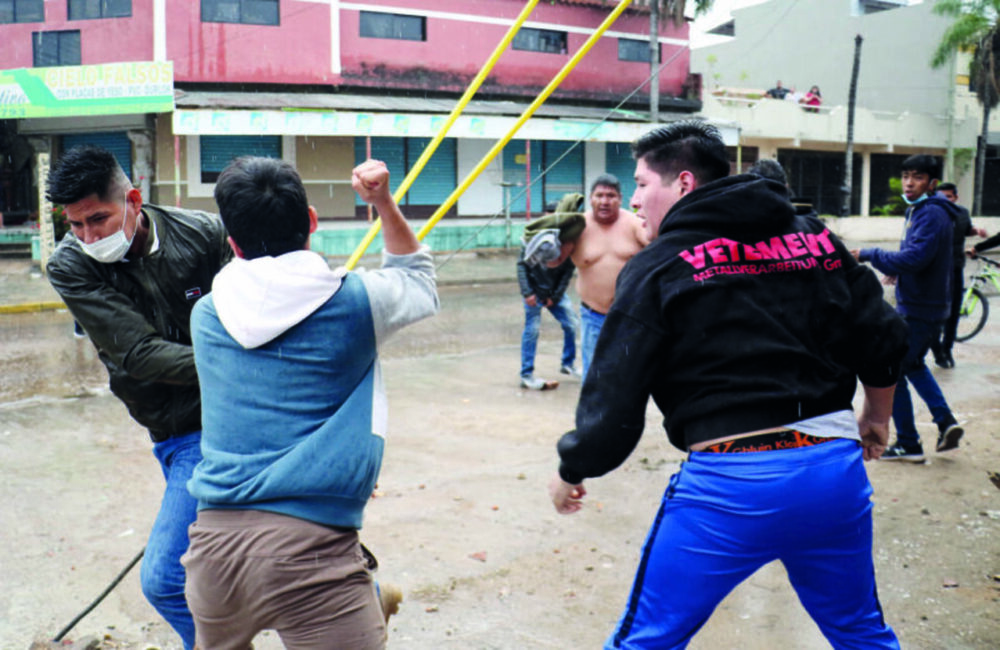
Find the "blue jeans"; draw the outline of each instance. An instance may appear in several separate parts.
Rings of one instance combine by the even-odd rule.
[[[900,649],[895,633],[885,622],[877,594],[872,551],[872,491],[863,465],[861,448],[855,440],[839,439],[810,447],[773,451],[723,454],[694,451],[669,484],[643,549],[627,609],[604,649],[684,649],[726,594],[764,565],[777,559],[783,564],[797,596],[831,645],[837,649]]]
[[[202,457],[200,446],[201,431],[174,437],[154,444],[153,452],[160,464],[167,483],[159,512],[151,530],[141,567],[141,587],[146,598],[182,639],[185,650],[191,650],[195,642],[195,626],[185,598],[185,571],[179,560],[189,546],[188,527],[195,521],[197,501],[188,493],[187,483]]]
[[[525,322],[521,345],[521,377],[531,377],[534,371],[534,363],[539,335],[542,305],[538,301],[533,307],[524,302]],[[564,294],[558,303],[552,305],[547,308],[560,324],[563,330],[564,338],[562,357],[562,366],[573,366],[576,354],[576,346],[575,342],[578,326],[577,320],[568,296]]]
[[[897,434],[897,440],[905,449],[912,450],[921,446],[914,419],[913,404],[907,383],[912,384],[931,412],[934,422],[940,425],[954,420],[952,413],[936,381],[923,360],[931,345],[938,341],[942,328],[942,322],[932,322],[906,317],[905,320],[908,327],[908,350],[902,362],[902,373],[895,390],[892,415]]]
[[[581,353],[583,365],[583,377],[587,375],[601,329],[607,315],[590,309],[581,303],[580,310],[582,325],[581,348]]]

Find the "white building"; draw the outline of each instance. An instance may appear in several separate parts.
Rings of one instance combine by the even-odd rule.
[[[981,110],[968,86],[967,59],[932,70],[929,61],[951,19],[933,14],[931,0],[772,0],[733,11],[732,21],[721,24],[718,32],[732,34],[726,42],[692,51],[691,71],[703,75],[704,116],[737,124],[741,131],[741,160],[745,166],[760,158],[778,158],[789,173],[794,194],[813,200],[821,213],[839,214],[847,137],[848,100],[856,36],[862,37],[856,108],[851,213],[867,215],[890,198],[888,178],[899,175],[899,165],[906,156],[916,153],[937,154],[947,161],[950,146],[953,164],[944,174],[957,184],[963,201],[971,204],[975,153],[981,126]],[[812,113],[794,101],[767,99],[763,93],[778,81],[802,94],[817,85],[822,92],[822,105]],[[1000,189],[988,181],[1000,175],[1000,159],[989,149],[983,208],[984,214],[1000,214]]]

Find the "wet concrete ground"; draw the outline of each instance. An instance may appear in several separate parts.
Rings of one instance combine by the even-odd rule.
[[[643,540],[665,486],[684,455],[667,443],[654,408],[647,413],[647,434],[624,467],[588,484],[588,507],[571,518],[555,514],[544,489],[556,466],[554,442],[571,425],[579,383],[565,380],[558,390],[539,393],[520,390],[517,383],[522,312],[513,275],[513,258],[464,255],[441,268],[443,313],[400,334],[382,351],[390,404],[390,432],[378,496],[367,508],[363,538],[381,559],[380,580],[400,584],[406,595],[400,614],[390,621],[390,649],[599,648],[623,608]],[[142,547],[163,485],[146,436],[107,390],[105,374],[88,341],[73,339],[70,316],[64,312],[0,315],[0,581],[0,649],[25,649],[35,640],[49,638],[86,606]],[[1000,647],[1000,494],[987,480],[986,471],[1000,471],[1000,327],[996,314],[980,337],[956,349],[957,369],[934,371],[957,414],[968,423],[962,448],[920,466],[879,463],[868,465],[875,491],[876,563],[884,612],[907,648],[986,649]],[[697,649],[828,648],[790,589],[780,565],[769,565],[731,593],[690,646]],[[105,647],[173,650],[181,646],[141,596],[135,570],[69,637],[106,636]],[[545,316],[537,373],[557,379],[561,332],[553,319]],[[25,264],[2,261],[0,277],[19,281],[0,281],[0,304],[32,282]],[[273,633],[262,634],[254,644],[260,650],[282,647]],[[936,433],[922,404],[918,412],[922,436]],[[44,295],[48,285],[40,278],[26,293]]]

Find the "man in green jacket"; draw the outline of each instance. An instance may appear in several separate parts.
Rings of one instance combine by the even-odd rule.
[[[84,146],[67,151],[48,176],[48,199],[63,206],[70,229],[49,260],[47,270],[49,280],[97,348],[98,354],[108,371],[111,391],[124,403],[135,420],[148,429],[167,484],[159,512],[149,537],[140,573],[144,595],[182,638],[186,650],[194,647],[194,625],[184,597],[185,574],[179,559],[188,547],[187,528],[196,518],[196,501],[187,493],[186,484],[201,457],[200,393],[191,345],[189,319],[194,302],[210,291],[214,276],[232,256],[221,220],[209,213],[143,204],[140,191],[133,187],[112,153],[98,147]]]

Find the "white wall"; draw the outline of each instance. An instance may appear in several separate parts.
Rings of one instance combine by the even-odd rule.
[[[503,181],[502,151],[459,198],[457,206],[459,216],[493,216],[503,204],[503,187],[499,184]],[[457,161],[458,183],[462,183],[469,173],[476,167],[495,144],[494,140],[476,139],[459,139],[457,143]]]
[[[829,218],[824,220],[830,230],[843,240],[863,242],[884,242],[899,241],[902,237],[904,229],[904,217],[848,217],[846,218]],[[984,228],[992,235],[1000,230],[1000,218],[994,217],[973,217],[973,222],[976,227]],[[966,241],[968,248],[982,239],[977,237],[969,237]]]
[[[606,167],[606,143],[602,142],[587,142],[584,154],[585,155],[584,170],[584,194],[589,196],[589,190],[593,182],[598,176],[607,172]]]
[[[798,91],[806,92],[812,84],[820,86],[825,104],[847,105],[856,34],[863,36],[857,105],[874,110],[903,111],[943,114],[947,111],[949,74],[948,65],[932,71],[929,62],[933,51],[951,20],[932,13],[933,1],[863,16],[852,16],[848,0],[771,0],[765,3],[733,11],[736,37],[728,42],[691,51],[691,72],[702,73],[705,90],[714,88],[713,72],[721,75],[720,85],[767,90],[780,78],[785,88],[795,86]],[[706,58],[713,54],[718,61],[710,66]]]

